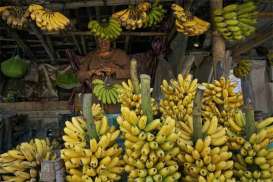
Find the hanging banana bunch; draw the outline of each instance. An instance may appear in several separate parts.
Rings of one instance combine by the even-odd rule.
[[[221,9],[216,9],[214,12],[214,22],[216,26],[217,31],[227,40],[234,40],[234,41],[238,40],[242,40],[254,33],[256,29],[257,17],[256,5],[253,1],[249,1],[241,4],[232,4],[228,5]]]
[[[0,7],[0,15],[2,18],[2,20],[6,21],[7,24],[12,27],[12,28],[21,29],[25,26],[26,26],[27,22],[27,14],[23,8],[22,7],[12,6],[3,6],[5,7]]]
[[[159,23],[163,20],[164,16],[164,15],[166,12],[163,8],[163,6],[157,3],[153,3],[148,13],[147,14],[147,19],[145,23],[145,28],[147,27],[151,27]]]
[[[243,78],[247,76],[247,74],[248,76],[251,70],[251,66],[252,66],[250,61],[248,60],[241,60],[233,70],[234,75],[239,78]]]
[[[172,6],[171,7],[174,13],[175,17],[175,22],[177,31],[182,33],[188,36],[197,36],[202,34],[206,32],[209,28],[210,24],[207,22],[195,16],[191,16],[190,13],[185,12],[185,10],[180,6],[176,4],[172,4]]]
[[[228,128],[232,128],[238,132],[240,132],[242,128],[235,128],[234,125],[235,121],[234,116],[238,108],[242,106],[243,104],[243,97],[241,93],[235,93],[233,88],[237,87],[235,83],[231,83],[230,80],[226,79],[223,77],[221,77],[220,80],[216,80],[211,83],[204,84],[205,87],[203,100],[202,103],[202,116],[205,120],[208,119],[210,120],[215,115],[218,119],[220,124],[224,125]],[[243,124],[241,123],[237,123],[237,125],[241,126]]]
[[[47,140],[35,138],[29,142],[24,142],[19,145],[14,149],[8,151],[0,155],[0,181],[12,181],[17,182],[34,181],[38,181],[38,176],[40,169],[40,167],[42,160],[55,160],[56,157],[52,150],[50,146],[50,142]]]
[[[65,161],[66,173],[67,171],[66,181],[70,182],[105,181],[119,181],[121,177],[123,170],[123,161],[120,159],[122,151],[120,147],[116,143],[116,139],[120,136],[120,131],[115,129],[114,127],[110,127],[108,123],[107,117],[103,115],[103,111],[99,105],[93,105],[92,107],[93,121],[96,126],[96,130],[99,136],[99,141],[93,138],[88,141],[86,140],[87,134],[87,124],[82,117],[73,117],[71,121],[67,121],[64,130],[65,135],[62,137],[65,142],[65,148],[61,152],[61,157]]]
[[[123,157],[125,164],[125,170],[128,174],[128,182],[141,181],[178,181],[181,175],[178,171],[178,164],[174,159],[179,154],[180,150],[176,143],[178,135],[175,131],[175,121],[169,117],[163,120],[157,119],[153,119],[152,114],[153,113],[147,112],[151,106],[147,99],[146,95],[142,95],[142,107],[146,108],[148,110],[143,110],[144,114],[138,115],[135,110],[124,107],[121,108],[121,115],[117,119],[124,138],[125,153]],[[148,80],[147,85],[141,84],[142,88],[140,89],[146,89],[148,96],[149,94],[149,86],[150,82]],[[144,82],[143,79],[148,79],[146,76],[141,76],[141,82]],[[146,107],[143,107],[144,103]]]
[[[129,8],[119,11],[113,14],[112,17],[116,18],[120,20],[122,26],[126,28],[128,30],[134,30],[138,28],[142,28],[146,23],[148,18],[147,13],[147,11],[151,8],[151,4],[147,2],[142,2],[136,5],[130,5]]]
[[[122,87],[118,84],[111,84],[109,85],[103,81],[98,79],[94,79],[92,83],[94,86],[93,92],[96,97],[104,104],[116,104],[119,96],[119,92],[117,91]]]
[[[97,20],[92,20],[88,23],[88,27],[95,36],[98,37],[103,38],[101,39],[113,40],[120,36],[122,29],[120,23],[117,19],[113,18],[110,18],[108,23],[106,22],[99,23]]]
[[[50,31],[48,32],[64,30],[70,23],[70,20],[65,16],[62,13],[58,12],[50,11],[46,9],[42,6],[37,4],[31,4],[28,8],[27,12],[32,20],[35,21],[36,25],[41,29],[45,31]]]

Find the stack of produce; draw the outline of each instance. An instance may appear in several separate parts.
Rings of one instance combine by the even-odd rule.
[[[170,80],[170,84],[165,80],[164,79],[161,86],[161,90],[163,94],[164,98],[160,100],[160,112],[162,113],[163,117],[171,117],[177,121],[178,122],[188,123],[187,124],[187,125],[192,126],[192,121],[193,101],[196,93],[197,85],[197,79],[192,80],[192,75],[189,74],[183,77],[181,74],[179,74],[177,80]]]
[[[233,70],[234,75],[239,78],[243,78],[247,76],[247,74],[248,76],[251,70],[251,66],[252,66],[250,61],[248,60],[241,60]]]
[[[108,23],[104,22],[100,23],[99,22],[95,20],[91,20],[88,24],[88,27],[91,31],[96,37],[100,37],[102,39],[112,40],[115,39],[121,35],[122,29],[119,21],[114,18],[110,18]]]
[[[178,144],[182,152],[177,156],[178,163],[183,166],[183,180],[191,182],[194,181],[212,181],[216,179],[222,181],[234,181],[232,167],[233,169],[233,161],[231,161],[232,153],[228,151],[228,148],[225,144],[228,139],[225,128],[218,124],[218,120],[216,116],[214,116],[210,119],[206,119],[202,124],[200,113],[200,132],[199,130],[200,136],[195,142],[194,140],[195,126],[197,121],[193,121],[194,115],[196,115],[196,111],[193,111],[194,100],[196,95],[197,85],[197,80],[192,80],[192,76],[190,75],[183,76],[179,73],[177,80],[171,80],[170,83],[164,80],[161,87],[164,97],[161,101],[160,106],[160,110],[162,113],[163,118],[171,116],[176,119],[176,132],[178,135],[177,145]],[[201,99],[199,103],[201,110]]]
[[[24,10],[20,7],[10,6],[2,6],[4,7],[0,7],[0,15],[4,21],[6,21],[7,24],[13,28],[21,29],[26,25],[27,21],[27,15]]]
[[[56,12],[47,10],[43,7],[40,5],[35,4],[31,4],[28,8],[28,13],[32,20],[35,21],[36,25],[43,30],[51,32],[52,31],[59,31],[64,29],[70,24],[70,20],[62,14],[60,12]]]
[[[20,144],[16,148],[9,151],[0,155],[0,181],[21,182],[30,181],[34,181],[32,182],[38,181],[38,176],[42,160],[55,160],[55,154],[53,153],[48,140],[40,139],[34,139],[29,142],[25,142]]]
[[[214,23],[215,21],[216,28],[222,35],[226,40],[240,40],[244,39],[253,33],[256,29],[255,25],[256,25],[257,16],[256,7],[255,3],[251,1],[240,4],[233,4],[226,6],[222,9],[216,9],[214,12]]]
[[[231,81],[222,77],[221,76],[220,80],[216,80],[212,83],[208,83],[204,84],[205,88],[202,103],[202,117],[206,120],[211,120],[212,117],[215,116],[218,118],[220,124],[221,124],[229,128],[233,128],[234,130],[238,130],[237,129],[233,127],[235,126],[235,114],[238,109],[243,105],[243,97],[241,93],[235,93],[233,88],[237,87],[235,83],[231,83]]]
[[[129,30],[134,30],[137,28],[141,28],[146,25],[147,19],[147,12],[150,8],[151,4],[147,2],[143,2],[136,5],[135,6],[133,5],[129,6],[129,8],[122,10],[117,12],[112,15],[114,18],[118,18],[120,21],[122,26]],[[158,18],[158,16],[154,16],[154,18]],[[150,21],[152,21],[151,19]]]
[[[133,110],[138,114],[136,115],[143,114],[141,107],[141,94],[137,93],[136,92],[133,85],[131,80],[130,79],[126,82],[122,82],[121,87],[119,90],[119,101],[123,107],[127,107],[131,110]],[[151,102],[153,114],[156,115],[158,112],[158,107],[156,102],[154,98],[151,98]]]
[[[184,9],[180,6],[176,4],[172,4],[172,7],[171,7],[174,12],[175,17],[175,21],[176,27],[178,32],[182,32],[184,34],[188,36],[197,36],[202,34],[206,32],[209,28],[210,24],[207,22],[195,16],[191,16],[190,13],[186,13]]]
[[[147,19],[145,25],[145,27],[151,27],[157,24],[163,20],[164,16],[164,15],[166,12],[163,8],[163,6],[157,3],[154,3],[151,8],[147,14]]]
[[[65,134],[63,138],[65,142],[65,148],[61,150],[61,156],[65,163],[66,171],[68,175],[66,177],[66,181],[77,182],[107,181],[119,181],[121,177],[123,170],[123,162],[121,158],[122,149],[116,143],[116,139],[119,137],[120,131],[114,128],[109,126],[107,118],[103,114],[101,108],[97,106],[92,107],[93,120],[96,126],[96,132],[99,136],[99,139],[93,138],[89,140],[86,139],[87,137],[88,124],[84,121],[82,117],[73,117],[71,121],[67,121],[64,130]]]
[[[118,90],[122,87],[118,84],[108,84],[101,80],[97,79],[94,79],[92,83],[94,87],[93,92],[96,97],[104,104],[116,104],[119,97],[119,93]]]

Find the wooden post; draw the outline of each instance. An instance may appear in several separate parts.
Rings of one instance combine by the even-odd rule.
[[[219,70],[217,65],[221,63],[225,58],[225,41],[223,37],[216,31],[215,27],[213,27],[212,36],[212,52],[213,58],[212,58],[214,70],[214,79],[218,79],[222,75],[221,70],[219,73],[218,69]],[[213,13],[215,9],[218,9],[223,7],[223,0],[210,0],[211,14],[212,19],[213,17]]]
[[[140,92],[139,81],[137,71],[137,60],[133,58],[131,61],[130,68],[130,74],[132,82],[134,88],[134,92],[137,94],[141,93]]]
[[[253,108],[250,104],[246,106],[246,124],[245,129],[246,139],[248,140],[252,134],[256,131],[255,123],[254,114],[254,110]]]
[[[92,94],[88,93],[83,95],[83,114],[85,121],[86,119],[87,125],[87,136],[88,142],[91,139],[95,138],[97,141],[99,138],[98,133],[97,133],[95,124],[93,120],[92,109]]]
[[[144,115],[148,116],[147,117],[147,123],[149,123],[153,121],[153,117],[151,103],[150,83],[151,79],[149,75],[143,74],[140,75],[141,83],[141,107],[143,111]]]
[[[201,111],[201,107],[203,91],[200,89],[198,89],[196,95],[195,99],[194,100],[193,117],[193,135],[192,137],[194,144],[198,139],[203,137],[202,128],[202,124]]]

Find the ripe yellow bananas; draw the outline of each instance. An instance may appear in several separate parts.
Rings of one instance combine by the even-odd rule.
[[[125,164],[125,170],[128,174],[128,181],[143,180],[161,181],[164,179],[168,179],[168,181],[178,181],[181,175],[178,171],[178,164],[174,159],[180,152],[180,150],[176,143],[178,136],[175,131],[175,120],[168,117],[162,121],[158,119],[156,119],[149,123],[147,123],[147,117],[143,115],[138,116],[134,110],[130,110],[128,107],[122,107],[121,111],[121,115],[117,119],[125,141],[124,143],[125,147],[125,153],[123,157]]]
[[[28,8],[28,10],[27,10],[30,17],[36,24],[40,29],[51,32],[52,31],[59,31],[64,29],[70,24],[70,20],[62,14],[59,12],[57,12],[49,11],[45,9],[40,5],[35,4],[31,4]]]
[[[209,28],[210,24],[207,22],[195,16],[191,17],[193,16],[187,14],[182,7],[177,4],[172,4],[172,7],[171,7],[174,12],[175,18],[176,18],[175,22],[176,26],[178,32],[181,32],[186,35],[191,36],[197,36],[202,34],[206,32]]]
[[[55,154],[53,153],[48,140],[41,139],[35,138],[29,142],[25,142],[20,144],[14,149],[8,151],[0,155],[0,180],[9,181],[14,181],[18,182],[20,181],[24,182],[29,180],[34,181],[39,180],[37,175],[42,160],[55,160]]]
[[[0,7],[0,15],[4,21],[6,21],[7,24],[13,28],[21,29],[26,25],[27,21],[27,14],[22,7],[12,6],[2,6],[4,7]]]
[[[141,95],[139,94],[134,93],[134,90],[133,85],[131,80],[130,79],[126,82],[122,82],[121,87],[119,90],[119,103],[121,103],[121,106],[130,108],[131,110],[135,110],[138,116],[139,115],[143,114],[141,108]],[[158,113],[158,107],[156,102],[154,98],[151,98],[151,104],[154,116],[155,115]]]

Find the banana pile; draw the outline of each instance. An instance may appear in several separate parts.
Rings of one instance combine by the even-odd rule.
[[[235,161],[234,166],[234,174],[239,180],[243,182],[253,181],[257,181],[269,182],[273,180],[273,171],[272,173],[273,165],[273,150],[266,147],[270,143],[270,139],[272,136],[272,132],[268,132],[265,128],[256,133],[252,134],[249,141],[245,141],[241,148],[240,148],[238,153],[235,155],[234,160]]]
[[[133,110],[139,115],[143,114],[142,110],[141,109],[141,95],[139,94],[134,93],[134,90],[133,85],[131,80],[130,79],[126,82],[122,82],[121,87],[119,90],[119,103],[121,103],[121,106],[126,107],[127,107],[131,110]],[[157,115],[158,111],[158,107],[155,99],[153,98],[151,98],[151,103],[153,114],[153,115]]]
[[[234,75],[239,78],[243,78],[250,74],[252,64],[251,63],[249,60],[241,60],[233,70]]]
[[[226,40],[240,40],[244,39],[253,33],[256,29],[257,14],[256,10],[256,6],[254,2],[253,1],[249,1],[241,4],[231,4],[227,6],[226,6],[222,9],[216,9],[214,12],[214,20],[216,27],[216,28],[222,35]]]
[[[103,23],[99,23],[99,22],[95,20],[91,20],[88,24],[88,27],[91,31],[96,37],[99,37],[103,39],[111,40],[115,39],[121,35],[122,29],[119,21],[114,18],[110,18],[108,23],[104,22]]]
[[[216,147],[211,146],[211,142],[212,140],[210,136],[208,136],[204,139],[198,139],[194,145],[189,145],[179,141],[177,142],[183,152],[177,156],[179,160],[183,162],[184,169],[183,170],[184,174],[183,181],[188,182],[201,182],[226,181],[235,182],[235,179],[233,177],[233,167],[234,163],[232,160],[232,152],[228,152],[228,146]]]
[[[210,23],[203,20],[195,16],[192,17],[191,15],[187,14],[183,8],[177,4],[172,4],[172,6],[171,7],[174,13],[175,17],[175,22],[177,31],[182,33],[188,36],[196,36],[200,35],[204,33],[209,29],[210,25]]]
[[[192,75],[188,74],[183,77],[180,73],[177,78],[177,80],[170,80],[170,84],[165,80],[164,79],[161,86],[161,90],[164,96],[164,98],[160,100],[160,112],[162,113],[163,117],[171,117],[177,121],[178,122],[189,123],[189,125],[192,125],[192,118],[193,104],[193,100],[195,96],[198,83],[197,84],[197,79],[192,80]]]
[[[70,24],[70,20],[62,14],[59,12],[55,12],[47,10],[43,7],[41,5],[35,4],[31,4],[28,8],[27,12],[28,10],[29,15],[34,22],[35,20],[36,25],[43,30],[51,32],[54,31],[59,31],[64,29]]]
[[[48,140],[40,139],[36,138],[27,143],[27,142],[22,143],[15,148],[7,152],[0,155],[0,181],[20,182],[31,181],[38,181],[38,176],[42,160],[55,160],[55,154],[53,153]]]
[[[227,128],[234,126],[235,121],[235,114],[239,107],[243,106],[243,97],[241,93],[235,93],[234,90],[235,86],[236,88],[236,84],[231,82],[229,79],[225,79],[224,77],[221,77],[220,80],[214,80],[213,83],[204,83],[205,88],[202,101],[202,117],[205,119],[210,119],[214,116],[215,116],[219,119],[219,123],[223,125],[229,127]],[[236,123],[239,124],[241,123]]]
[[[163,8],[163,6],[157,3],[154,3],[151,8],[147,14],[147,19],[145,23],[145,28],[147,27],[151,27],[159,23],[163,20],[164,16],[164,15],[166,12]]]
[[[94,86],[93,92],[96,97],[104,104],[116,104],[118,102],[119,94],[119,90],[121,86],[118,84],[109,84],[109,85],[103,81],[98,79],[94,79],[92,83]]]
[[[128,30],[135,30],[135,29],[144,27],[148,19],[147,12],[150,8],[151,4],[147,2],[143,2],[135,6],[133,5],[129,6],[129,8],[116,12],[111,16],[120,20],[122,26],[126,28]],[[156,17],[155,15],[154,17]]]
[[[61,158],[65,161],[66,173],[67,171],[66,181],[71,182],[81,182],[104,181],[119,181],[124,170],[123,166],[124,166],[123,162],[121,158],[122,149],[116,143],[116,139],[120,136],[120,131],[114,128],[109,126],[106,116],[102,116],[100,119],[101,113],[101,108],[93,105],[92,109],[98,109],[97,112],[93,112],[93,118],[95,121],[97,131],[99,135],[99,140],[93,139],[86,141],[87,131],[87,126],[85,122],[82,117],[73,117],[71,122],[67,121],[64,129],[65,135],[62,137],[65,142],[65,148],[61,150]]]
[[[21,29],[26,25],[27,21],[27,15],[25,11],[21,7],[13,6],[2,6],[4,7],[0,7],[0,15],[2,18],[2,20],[6,21],[7,24],[13,28],[20,29]]]
[[[145,115],[137,116],[136,112],[126,107],[121,107],[121,115],[117,119],[124,138],[125,153],[123,157],[125,164],[125,170],[128,174],[128,182],[141,181],[178,181],[181,175],[178,171],[178,164],[174,159],[180,152],[180,150],[176,143],[178,136],[175,130],[175,121],[169,117],[162,121],[159,119],[155,119],[149,123],[147,122],[147,118]]]

